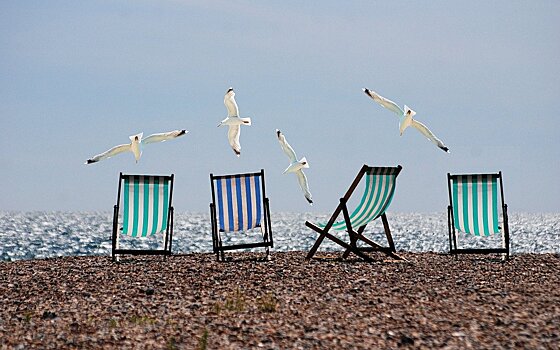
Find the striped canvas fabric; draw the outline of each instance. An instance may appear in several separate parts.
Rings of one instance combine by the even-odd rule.
[[[221,232],[243,231],[260,226],[262,213],[261,178],[261,174],[250,174],[246,175],[238,175],[230,177],[219,177],[214,179],[216,188],[219,228]]]
[[[389,206],[393,196],[396,186],[396,179],[398,172],[395,168],[372,168],[370,172],[366,173],[365,178],[365,187],[363,195],[359,204],[350,216],[350,220],[352,228],[356,229],[376,219],[384,213]],[[341,220],[333,224],[332,229],[339,231],[347,229],[345,220]],[[319,226],[325,227],[326,223]]]
[[[483,235],[486,236],[500,232],[499,224],[498,203],[498,174],[482,174],[480,175],[455,175],[451,177],[452,185],[452,196],[454,223],[455,228],[465,233],[473,234],[479,236]]]
[[[127,175],[124,177],[123,198],[123,225],[122,234],[135,237],[144,237],[158,233],[166,230],[167,226],[169,207],[169,186],[170,178],[162,176]]]

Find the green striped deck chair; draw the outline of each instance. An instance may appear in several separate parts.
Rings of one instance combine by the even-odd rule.
[[[117,203],[114,207],[112,242],[112,255],[113,261],[117,260],[118,256],[123,254],[138,255],[171,255],[171,248],[173,229],[173,214],[172,199],[174,175],[167,176],[131,175],[120,173],[117,199]],[[143,238],[162,233],[162,249],[121,249],[119,239],[121,235],[139,238]],[[122,214],[122,220],[119,220],[119,214]],[[118,228],[121,221],[122,226]]]
[[[213,248],[218,260],[225,260],[225,251],[261,247],[266,248],[266,258],[269,259],[269,247],[273,246],[272,232],[270,220],[269,200],[266,196],[264,176],[264,172],[262,168],[260,172],[229,175],[216,175],[210,174],[212,197],[210,208],[212,230]],[[256,230],[260,233],[257,242],[248,242],[246,237]],[[226,233],[230,237],[235,234],[236,243],[224,244],[222,237]]]
[[[324,238],[328,238],[346,249],[342,258],[347,258],[349,254],[353,253],[368,261],[372,259],[363,252],[372,251],[379,251],[397,259],[405,260],[397,255],[385,212],[391,203],[396,187],[396,179],[402,168],[400,165],[396,167],[371,167],[364,164],[352,184],[327,222],[315,224],[307,221],[305,225],[317,232],[319,236],[306,258],[311,260]],[[382,220],[388,246],[383,246],[367,238],[363,234],[367,224],[379,218]],[[352,198],[352,194],[365,177],[364,192],[359,203],[350,215],[348,208],[348,201]],[[349,236],[349,243],[333,235],[336,231],[347,231]],[[357,247],[357,241],[362,242],[364,246]],[[342,212],[342,220],[336,221]]]
[[[487,174],[447,174],[450,205],[448,207],[448,219],[450,254],[489,254],[494,253],[505,254],[505,259],[509,258],[509,232],[507,210],[507,206],[504,202],[502,174],[500,172]],[[499,234],[502,236],[502,248],[458,248],[458,232],[470,235],[481,237]],[[502,219],[500,224],[500,207],[502,215]]]

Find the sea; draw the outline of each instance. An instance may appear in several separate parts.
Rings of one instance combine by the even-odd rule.
[[[41,259],[65,256],[111,256],[112,212],[5,212],[0,212],[0,261],[10,261],[26,259]],[[449,248],[447,214],[443,212],[439,213],[396,213],[388,212],[387,215],[397,251],[420,252],[447,252]],[[512,254],[531,253],[551,253],[560,254],[560,213],[509,213],[510,249]],[[271,251],[307,251],[312,247],[318,235],[313,231],[305,226],[305,221],[324,222],[328,220],[328,214],[306,213],[272,212],[271,218],[274,246]],[[172,250],[174,254],[207,253],[212,252],[212,240],[209,213],[175,212]],[[476,237],[460,234],[459,239],[459,247],[500,247],[502,238],[498,235],[494,237]],[[134,239],[124,236],[120,243],[121,248],[156,248],[162,244],[162,235],[157,235],[142,239]],[[224,243],[252,242],[260,239],[260,231],[241,233],[223,234]],[[386,239],[380,219],[369,224],[364,234],[381,244],[386,245]],[[332,251],[343,249],[326,238],[319,250]],[[341,232],[337,234],[341,238],[347,238],[347,233]]]

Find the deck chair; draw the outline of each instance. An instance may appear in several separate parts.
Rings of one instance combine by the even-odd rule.
[[[306,221],[306,225],[320,235],[307,255],[306,259],[312,258],[325,237],[345,248],[343,259],[347,258],[349,254],[353,253],[367,261],[373,260],[363,252],[372,251],[379,251],[397,259],[406,260],[397,255],[385,212],[388,208],[393,197],[396,185],[396,179],[402,168],[400,165],[396,167],[371,167],[364,164],[348,190],[329,219],[327,223],[316,224]],[[367,238],[363,234],[367,224],[381,217],[388,244],[388,246],[383,246]],[[365,176],[365,188],[360,202],[350,215],[347,205],[354,191]],[[338,238],[330,232],[347,230],[349,237],[349,243]],[[357,247],[357,241],[363,242],[365,246]],[[344,215],[342,220],[336,221],[341,213]]]
[[[450,254],[490,254],[495,253],[504,254],[505,259],[509,259],[509,232],[507,206],[504,202],[502,175],[501,171],[497,173],[483,174],[447,174],[450,205],[448,207],[448,219]],[[495,234],[502,234],[502,248],[467,248],[459,249],[457,244],[458,238],[457,232],[483,237]],[[502,225],[500,225],[499,212],[500,206],[502,211]],[[501,195],[501,205],[497,196]]]
[[[210,175],[212,195],[212,202],[210,206],[213,246],[213,251],[216,255],[218,261],[225,261],[225,251],[259,247],[264,247],[266,251],[266,258],[269,259],[269,248],[273,246],[272,230],[270,219],[269,200],[266,196],[265,187],[264,171],[262,168],[260,172],[230,175]],[[221,236],[229,233],[241,236],[242,231],[248,236],[256,229],[260,232],[258,242],[247,242],[225,245]],[[244,236],[241,241],[248,241]]]
[[[171,250],[173,230],[173,214],[172,199],[174,175],[166,176],[132,175],[120,173],[117,199],[117,203],[114,207],[112,238],[112,260],[117,261],[119,255],[127,254],[134,255],[171,255]],[[159,233],[163,233],[161,249],[121,249],[119,239],[122,235],[140,238],[145,238]],[[122,211],[122,227],[119,228],[119,215]],[[122,194],[122,205],[121,202],[121,192]]]

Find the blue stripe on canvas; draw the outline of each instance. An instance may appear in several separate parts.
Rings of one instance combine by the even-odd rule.
[[[235,178],[236,188],[237,212],[238,218],[238,227],[240,230],[244,228],[243,215],[244,208],[243,205],[243,195],[241,191],[241,180],[240,176]]]
[[[229,219],[227,231],[233,231],[234,229],[233,205],[232,190],[231,182],[231,178],[227,178],[226,181],[226,194],[228,206],[228,219]]]
[[[220,230],[224,231],[225,230],[224,219],[223,196],[222,185],[222,179],[217,179],[216,182],[217,193],[218,201],[218,212],[219,220]]]

